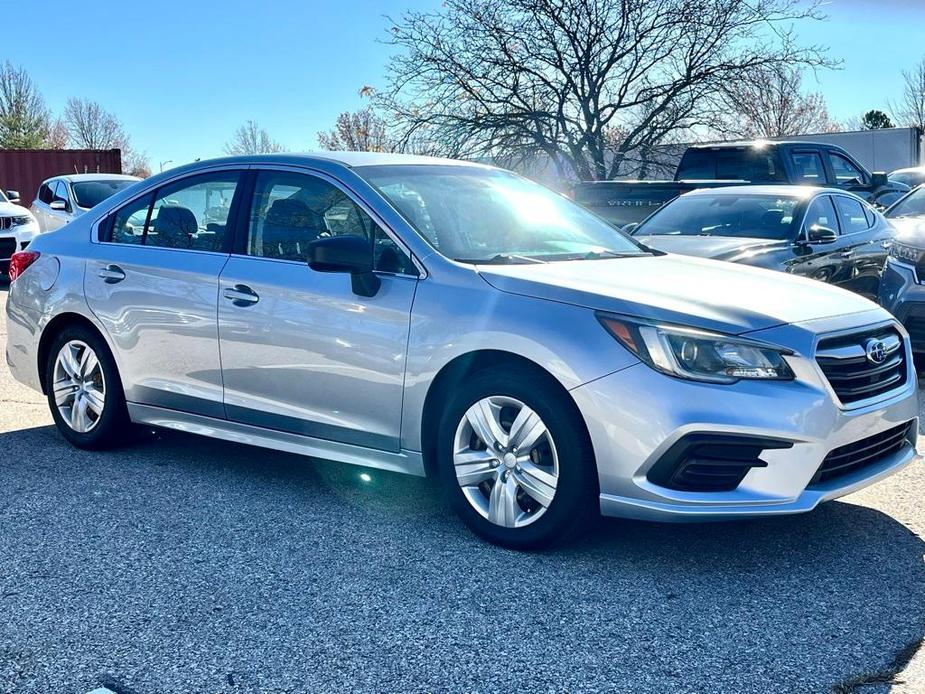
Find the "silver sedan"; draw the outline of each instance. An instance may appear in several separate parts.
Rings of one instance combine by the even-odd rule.
[[[600,513],[652,519],[712,519],[797,513],[881,479],[915,459],[917,402],[908,335],[888,313],[867,300],[838,288],[765,270],[651,251],[566,199],[514,174],[489,166],[401,155],[327,153],[222,159],[171,170],[115,195],[58,231],[41,236],[12,260],[7,359],[17,379],[46,393],[58,430],[77,447],[98,448],[125,442],[135,422],[404,473],[439,476],[450,504],[470,528],[490,541],[521,548],[545,545],[581,530]]]

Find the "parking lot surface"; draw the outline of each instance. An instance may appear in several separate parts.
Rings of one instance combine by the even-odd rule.
[[[173,433],[148,433],[129,448],[102,453],[76,451],[55,432],[43,397],[14,382],[3,362],[0,376],[0,692],[86,692],[103,685],[121,694],[166,692],[485,691],[764,692],[889,691],[882,682],[908,662],[925,633],[924,474],[921,462],[874,487],[805,515],[744,523],[669,525],[607,520],[584,541],[546,553],[516,553],[479,542],[446,512],[438,490],[428,481]],[[917,658],[900,676],[895,691],[925,692],[925,673]],[[5,315],[0,321],[0,343],[5,343]],[[0,284],[0,308],[7,288]]]

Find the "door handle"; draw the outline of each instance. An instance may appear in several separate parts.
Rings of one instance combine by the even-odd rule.
[[[259,295],[246,285],[241,284],[237,284],[232,287],[226,287],[223,291],[223,297],[229,300],[235,305],[243,307],[255,304],[259,301]]]
[[[104,268],[100,269],[98,275],[101,278],[108,284],[114,284],[120,282],[126,278],[125,272],[117,265],[110,264]]]
[[[852,250],[841,252],[840,257],[845,259],[849,259],[854,256],[854,251]]]
[[[881,241],[880,245],[882,249],[887,250],[891,248],[892,244],[892,239],[887,239],[889,240],[885,240]]]

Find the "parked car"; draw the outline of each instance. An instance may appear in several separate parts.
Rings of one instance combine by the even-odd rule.
[[[797,141],[789,142],[753,141],[692,146],[687,149],[680,162],[673,181],[604,181],[579,183],[573,191],[574,199],[617,226],[639,222],[663,204],[686,192],[697,188],[747,184],[758,185],[807,185],[837,188],[857,194],[876,207],[886,208],[909,190],[909,186],[889,181],[885,173],[870,173],[845,150],[835,145]]]
[[[925,167],[913,167],[909,168],[899,169],[888,174],[888,179],[894,182],[903,184],[913,188],[918,186],[925,182]]]
[[[641,224],[626,227],[644,244],[661,250],[757,266],[786,272],[836,284],[876,300],[893,230],[883,216],[857,196],[840,190],[802,186],[735,186],[711,190],[697,190],[683,195],[666,204]]]
[[[38,221],[42,232],[52,231],[68,223],[109,197],[141,180],[137,177],[119,174],[74,174],[51,178],[43,182],[30,209]]]
[[[15,259],[8,303],[7,361],[15,378],[46,394],[57,429],[71,444],[88,449],[115,445],[134,422],[405,473],[438,475],[456,512],[478,535],[512,547],[540,546],[575,532],[599,513],[654,519],[722,519],[797,513],[881,479],[914,460],[918,404],[906,332],[883,308],[840,288],[757,268],[651,251],[560,195],[501,169],[449,160],[374,153],[234,157],[173,169],[117,194],[55,234],[41,235]],[[232,196],[225,224],[203,224],[215,189]]]
[[[909,193],[886,211],[885,216],[895,229],[895,235],[881,284],[879,302],[902,322],[910,335],[912,348],[920,367],[925,367],[925,287],[921,283],[925,276],[925,187],[919,187]]]
[[[8,272],[11,258],[16,251],[25,249],[39,231],[35,218],[27,209],[14,202],[0,189],[0,275],[4,275]],[[13,197],[18,201],[18,195]],[[8,191],[8,193],[15,193],[15,191]]]

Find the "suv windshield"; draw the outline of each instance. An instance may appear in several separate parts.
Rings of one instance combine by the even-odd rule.
[[[357,169],[405,218],[441,254],[461,262],[523,263],[648,254],[645,249],[604,221],[571,201],[537,184],[505,171],[480,167],[428,165],[424,166],[370,166]]]
[[[133,180],[99,180],[97,181],[90,181],[76,182],[72,184],[72,188],[76,204],[82,208],[92,208],[104,200],[118,192],[137,182]]]
[[[775,240],[789,240],[797,237],[793,214],[801,198],[794,197],[749,194],[739,195],[727,194],[703,194],[682,196],[667,204],[636,228],[633,235],[714,236],[752,238]]]
[[[894,218],[916,216],[925,216],[925,186],[915,190],[900,200],[891,208],[886,213],[887,218]]]

